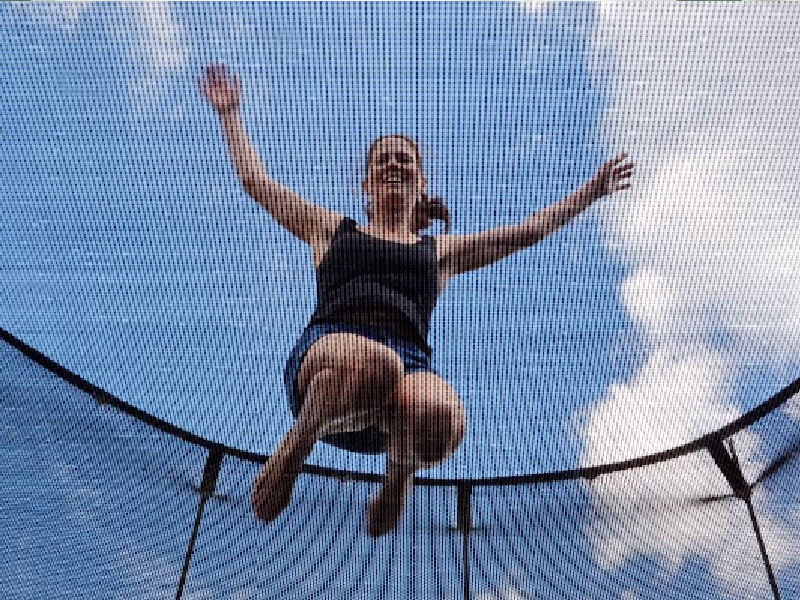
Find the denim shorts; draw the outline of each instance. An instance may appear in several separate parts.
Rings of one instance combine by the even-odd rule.
[[[320,338],[331,333],[354,333],[378,342],[394,350],[401,358],[406,374],[423,371],[427,371],[438,374],[431,366],[431,358],[415,344],[399,338],[390,332],[365,325],[327,322],[308,325],[303,332],[287,360],[284,372],[284,383],[292,414],[297,418],[303,401],[296,389],[296,378],[302,361],[309,348]],[[360,431],[339,433],[323,437],[320,441],[342,449],[364,454],[380,454],[387,451],[388,443],[388,436],[373,426]]]

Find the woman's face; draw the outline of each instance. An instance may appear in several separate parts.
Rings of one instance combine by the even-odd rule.
[[[368,177],[362,184],[363,191],[373,199],[373,211],[413,207],[425,188],[427,181],[422,175],[413,145],[403,138],[391,137],[379,140],[373,149],[369,161]]]

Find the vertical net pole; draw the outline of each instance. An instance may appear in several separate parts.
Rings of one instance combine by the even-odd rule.
[[[779,591],[752,504],[752,491],[743,474],[731,440],[729,444],[730,450],[726,449],[721,438],[714,438],[710,440],[707,449],[731,487],[735,496],[746,503],[762,557],[775,600],[781,600]]]
[[[202,482],[199,490],[201,497],[196,516],[193,529],[188,546],[180,579],[176,595],[176,600],[181,600],[184,587],[202,516],[207,499],[213,495],[215,490],[220,469],[224,455],[219,448],[211,448],[205,464]]]
[[[471,499],[472,485],[468,483],[460,483],[457,488],[457,521],[458,529],[462,536],[463,546],[464,582],[464,596],[465,600],[470,600],[470,569],[469,546],[469,536],[472,529],[471,506]]]
[[[750,494],[744,500],[747,506],[755,533],[768,576],[775,600],[781,600],[780,594],[763,539],[756,517]]]

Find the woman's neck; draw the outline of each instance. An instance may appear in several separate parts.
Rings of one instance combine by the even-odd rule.
[[[385,237],[408,239],[415,237],[415,233],[411,229],[411,215],[400,212],[396,213],[386,212],[379,215],[374,215],[370,220],[367,227],[370,232]]]

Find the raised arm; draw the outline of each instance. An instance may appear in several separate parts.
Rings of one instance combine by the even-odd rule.
[[[218,65],[209,66],[204,77],[199,81],[200,89],[218,113],[234,168],[246,192],[272,215],[274,219],[297,237],[313,246],[330,239],[343,215],[313,203],[268,176],[246,131],[238,109],[241,96],[241,88],[238,77],[229,75],[226,67]]]
[[[628,154],[622,153],[603,165],[594,177],[571,195],[535,214],[519,224],[501,227],[470,235],[444,235],[439,237],[440,251],[440,268],[448,277],[483,267],[496,262],[515,252],[534,245],[560,228],[602,196],[609,195],[618,190],[627,188],[631,185],[619,183],[632,175],[633,163],[618,165]]]

